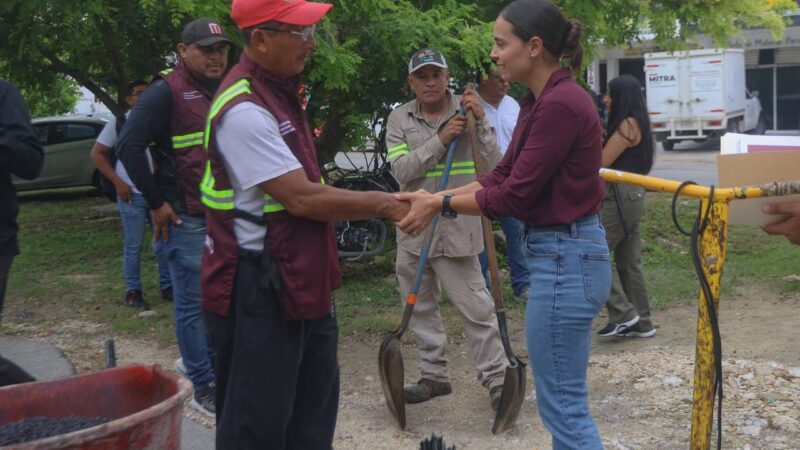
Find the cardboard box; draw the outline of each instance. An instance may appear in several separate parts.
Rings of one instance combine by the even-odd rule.
[[[735,187],[756,185],[776,181],[800,180],[800,137],[738,135],[729,133],[724,136],[721,143],[721,154],[717,156],[717,168],[720,187]],[[781,221],[785,217],[762,214],[761,207],[765,204],[792,201],[800,201],[800,193],[788,196],[733,200],[730,204],[729,223],[733,225],[760,225]]]

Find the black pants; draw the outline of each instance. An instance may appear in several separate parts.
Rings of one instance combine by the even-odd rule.
[[[4,358],[0,354],[0,387],[35,381],[33,377],[14,363]]]
[[[2,313],[4,304],[4,300],[6,291],[7,283],[11,266],[14,258],[14,256],[0,256],[0,320],[2,320]]]
[[[317,320],[287,321],[282,318],[280,305],[276,290],[264,275],[264,263],[256,258],[240,257],[234,284],[233,298],[229,318],[215,318],[213,338],[217,347],[217,423],[216,445],[218,449],[300,449],[304,450],[331,449],[337,415],[339,394],[339,369],[337,359],[338,328],[334,317],[330,316]]]

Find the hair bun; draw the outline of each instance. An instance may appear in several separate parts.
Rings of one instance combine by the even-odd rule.
[[[567,24],[566,32],[564,36],[563,47],[564,53],[568,54],[573,52],[581,43],[582,25],[580,21],[576,19],[570,19]]]

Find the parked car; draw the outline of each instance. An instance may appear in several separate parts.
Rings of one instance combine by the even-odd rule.
[[[40,175],[35,180],[24,180],[12,176],[12,181],[18,191],[28,190],[86,186],[93,186],[98,187],[100,175],[90,157],[91,149],[97,137],[105,125],[105,121],[99,119],[81,116],[33,118],[32,123],[33,128],[43,146],[44,152],[44,164]]]

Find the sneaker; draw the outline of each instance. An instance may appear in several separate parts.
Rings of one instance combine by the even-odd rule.
[[[437,382],[429,379],[421,378],[417,383],[417,384],[405,387],[404,392],[405,399],[407,403],[419,403],[427,401],[435,397],[450,394],[452,391],[452,387],[450,383],[446,382]]]
[[[620,323],[619,324],[613,323],[609,323],[597,333],[600,336],[621,336],[626,330],[635,325],[639,322],[640,318],[638,315],[632,319],[626,322]]]
[[[629,337],[648,338],[654,336],[656,333],[656,329],[652,328],[648,330],[644,330],[638,322],[637,324],[626,329],[620,336],[625,337]]]
[[[145,301],[143,298],[142,291],[138,290],[131,290],[126,293],[125,301],[125,305],[129,307],[138,308],[149,309],[149,305]]]
[[[515,294],[513,297],[514,300],[519,303],[526,303],[528,299],[529,294],[529,290],[528,288],[524,288],[519,294]]]
[[[498,385],[490,388],[491,406],[492,410],[497,411],[499,406],[502,395],[503,389],[503,385]]]
[[[175,361],[175,370],[185,376],[187,375],[187,371],[182,358],[183,357],[179,358]]]
[[[168,302],[172,302],[173,298],[173,290],[171,286],[170,288],[164,289],[160,289],[160,295],[162,299]]]
[[[216,386],[214,381],[210,381],[205,387],[199,388],[195,388],[193,396],[191,401],[191,405],[194,409],[203,414],[210,417],[215,417],[215,406]]]

